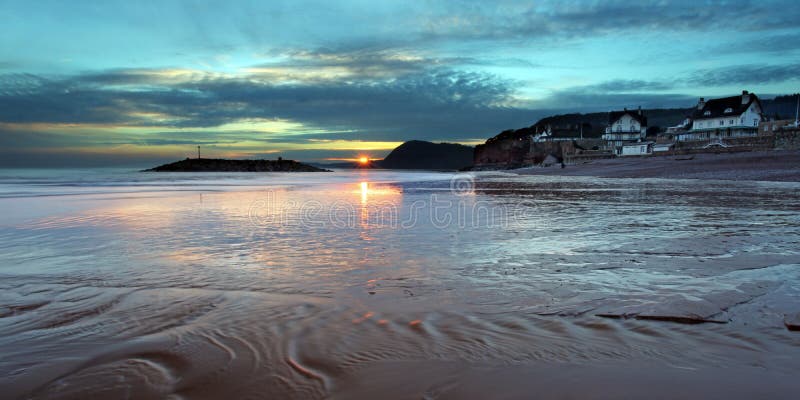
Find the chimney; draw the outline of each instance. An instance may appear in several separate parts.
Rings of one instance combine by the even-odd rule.
[[[642,113],[642,109],[640,105],[638,108],[638,113],[641,117]]]
[[[748,104],[750,101],[750,95],[748,91],[747,90],[743,90],[742,93],[742,104]]]
[[[701,97],[699,100],[697,107],[698,110],[702,110],[703,109],[705,105],[705,101],[704,98]]]

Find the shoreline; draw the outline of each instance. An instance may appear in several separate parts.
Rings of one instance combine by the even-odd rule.
[[[520,175],[567,176],[592,176],[600,178],[651,178],[674,179],[731,180],[790,182],[800,182],[800,150],[776,150],[721,154],[705,153],[691,155],[669,156],[625,157],[593,161],[576,165],[544,167],[527,167],[506,171]]]

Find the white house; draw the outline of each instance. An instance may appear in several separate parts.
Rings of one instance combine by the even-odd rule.
[[[607,143],[607,147],[613,150],[618,155],[622,154],[622,150],[623,144],[639,142],[645,138],[647,129],[647,120],[640,107],[637,111],[630,111],[626,109],[622,111],[613,111],[609,113],[609,122],[602,137]]]
[[[668,127],[666,130],[666,134],[674,134],[683,133],[689,130],[692,125],[692,121],[691,116],[687,116],[682,123],[677,125]]]
[[[653,142],[630,142],[622,145],[619,155],[624,156],[634,156],[649,155],[653,153]]]
[[[735,96],[705,101],[701,98],[692,116],[692,126],[688,131],[677,134],[676,139],[680,141],[703,140],[735,137],[754,136],[758,135],[759,124],[763,118],[761,103],[757,96],[744,90],[741,96]]]
[[[564,141],[583,140],[584,128],[590,130],[591,126],[587,126],[583,123],[578,124],[570,124],[562,126],[558,126],[554,127],[549,124],[540,132],[532,136],[532,142],[560,141]]]

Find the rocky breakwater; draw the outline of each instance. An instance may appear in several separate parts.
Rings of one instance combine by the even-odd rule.
[[[238,160],[198,158],[194,159],[187,158],[187,159],[163,165],[143,171],[148,172],[331,172],[328,170],[319,168],[292,160],[266,160],[262,159],[254,160]]]

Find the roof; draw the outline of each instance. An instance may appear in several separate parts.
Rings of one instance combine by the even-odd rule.
[[[643,114],[639,114],[640,110],[639,111],[627,110],[622,111],[613,111],[609,113],[609,118],[608,125],[613,125],[614,121],[615,122],[621,118],[626,114],[630,115],[634,119],[638,121],[642,126],[647,126],[647,118]]]
[[[696,109],[692,116],[693,120],[716,118],[731,116],[738,116],[744,113],[750,107],[753,102],[757,102],[760,108],[761,106],[760,101],[755,94],[750,93],[746,94],[710,100],[706,101],[702,109]],[[742,103],[742,96],[749,95],[749,99],[746,103]],[[709,115],[705,114],[709,111]]]

